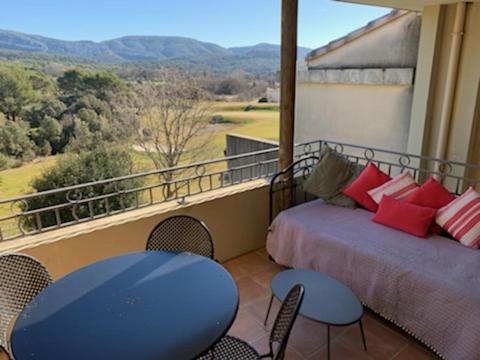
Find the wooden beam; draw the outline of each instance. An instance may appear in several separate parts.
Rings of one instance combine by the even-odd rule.
[[[282,0],[281,39],[281,60],[280,125],[279,164],[280,169],[284,169],[293,162],[294,154],[294,128],[295,106],[296,73],[297,51],[297,32],[298,10],[298,0]],[[291,206],[293,197],[291,187],[284,191],[283,208],[287,208]],[[286,174],[283,181],[290,181],[291,174]]]

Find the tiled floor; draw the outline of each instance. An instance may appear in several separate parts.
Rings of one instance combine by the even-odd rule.
[[[271,278],[283,268],[268,260],[266,250],[259,250],[227,262],[223,264],[230,272],[237,282],[240,294],[240,307],[235,321],[231,329],[230,334],[241,338],[252,344],[260,353],[266,353],[268,348],[268,330],[263,326],[263,322],[270,294],[269,286]],[[368,354],[363,350],[360,332],[358,325],[341,328],[332,328],[332,343],[331,351],[332,359],[355,360],[375,359],[384,360],[416,360],[435,359],[436,357],[401,331],[374,315],[367,312],[364,317],[364,323],[368,348]],[[326,326],[299,316],[292,331],[285,359],[297,360],[302,359],[326,359]],[[279,305],[275,301],[267,328],[271,326]],[[8,359],[0,353],[0,360]]]
[[[240,294],[240,307],[235,321],[231,329],[230,334],[241,338],[250,343],[262,353],[268,352],[268,330],[263,326],[263,322],[270,294],[269,286],[271,278],[283,268],[268,260],[266,250],[259,250],[229,261],[223,264],[230,272],[237,282]],[[360,332],[358,325],[343,327],[332,328],[331,359],[349,359],[414,360],[435,359],[436,357],[400,330],[367,311],[364,317],[364,323],[367,341],[368,353],[363,350]],[[286,359],[326,359],[326,329],[324,325],[304,318],[298,317],[291,334]],[[278,309],[278,303],[273,309],[267,329],[271,324]]]

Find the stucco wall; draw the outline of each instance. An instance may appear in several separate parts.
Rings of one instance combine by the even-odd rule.
[[[0,253],[14,251],[15,242],[27,248],[19,250],[37,258],[45,264],[55,279],[84,266],[102,259],[130,252],[144,250],[147,238],[154,226],[164,218],[178,213],[189,214],[205,222],[211,231],[214,240],[215,250],[215,259],[224,261],[264,246],[268,227],[268,187],[263,179],[253,182],[233,187],[233,193],[224,194],[216,198],[199,201],[191,205],[168,207],[168,204],[133,211],[102,220],[98,220],[47,233],[24,240],[14,240],[3,243],[4,250],[0,249]],[[63,232],[62,238],[58,240],[28,247],[27,242],[35,242],[41,235],[45,238],[58,236],[58,232]],[[117,217],[124,216],[127,220],[88,232],[88,228],[96,228],[98,222],[105,221],[115,222]],[[149,216],[140,216],[139,212],[149,212]],[[201,196],[215,196],[213,192]],[[5,251],[7,245],[12,247]]]
[[[419,51],[419,62],[417,70],[417,79],[422,81],[422,92],[418,86],[414,96],[414,105],[412,109],[412,125],[410,131],[410,151],[422,151],[425,155],[434,156],[438,140],[439,128],[447,68],[456,9],[455,5],[425,7],[423,14],[423,25]],[[479,150],[480,128],[477,124],[478,118],[480,71],[480,3],[468,3],[467,8],[465,29],[455,90],[454,103],[449,134],[446,159],[478,163],[480,159],[478,155]],[[432,47],[432,40],[436,46]]]
[[[411,104],[412,90],[411,86],[367,85],[358,85],[307,83],[299,82],[297,86],[296,101],[296,114],[295,141],[300,142],[321,139],[326,139],[402,151],[406,150],[407,144]]]
[[[418,41],[421,23],[421,17],[416,13],[409,13],[377,29],[372,31],[349,43],[325,54],[317,58],[308,61],[306,65],[310,68],[347,68],[370,67],[415,67],[417,57]]]

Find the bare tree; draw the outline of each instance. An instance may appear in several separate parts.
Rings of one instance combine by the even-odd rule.
[[[135,110],[134,122],[135,126],[134,144],[137,149],[141,149],[152,161],[157,169],[169,168],[177,166],[181,160],[195,161],[209,154],[207,145],[210,141],[210,136],[207,129],[211,115],[211,105],[208,103],[206,93],[199,87],[194,79],[183,73],[170,69],[165,71],[160,81],[154,82],[139,82],[134,87],[134,96],[129,100],[130,108]],[[166,173],[162,175],[165,181],[172,181],[172,173]]]

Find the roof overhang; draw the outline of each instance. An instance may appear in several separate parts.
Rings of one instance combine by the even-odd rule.
[[[409,10],[418,11],[422,11],[425,6],[438,5],[447,4],[451,4],[461,2],[457,0],[335,0],[337,1],[354,3],[361,4],[378,6],[392,8]],[[470,0],[464,2],[480,2],[480,0]]]

